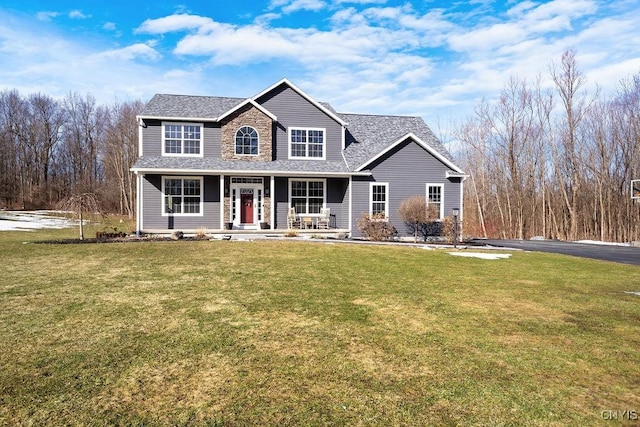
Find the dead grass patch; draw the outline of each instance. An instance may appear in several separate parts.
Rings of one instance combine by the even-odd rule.
[[[156,421],[169,424],[179,412],[189,410],[198,414],[200,421],[216,415],[231,403],[231,391],[237,382],[237,369],[221,355],[209,355],[196,360],[186,360],[170,363],[153,363],[138,365],[123,373],[115,385],[106,389],[93,399],[93,405],[109,412],[120,411],[133,411],[143,418],[153,414]]]
[[[25,236],[36,240],[43,237],[15,233],[3,238],[0,259],[7,267],[0,288],[0,342],[8,344],[0,356],[0,425],[359,425],[592,425],[602,422],[601,410],[634,407],[638,401],[638,360],[640,303],[622,293],[632,283],[640,283],[640,270],[631,267],[531,253],[514,254],[508,267],[469,259],[453,259],[445,254],[392,246],[330,245],[291,241],[232,244],[228,242],[143,242],[107,245],[22,245]],[[167,263],[179,254],[180,264]]]

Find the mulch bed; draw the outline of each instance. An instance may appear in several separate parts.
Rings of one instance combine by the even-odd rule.
[[[33,242],[39,244],[72,244],[105,243],[115,243],[138,242],[170,241],[188,241],[209,240],[209,238],[205,238],[189,237],[185,236],[180,239],[173,239],[169,237],[162,237],[154,236],[150,237],[146,236],[141,237],[135,236],[126,236],[122,237],[111,237],[89,238],[82,239],[76,238],[46,240]]]

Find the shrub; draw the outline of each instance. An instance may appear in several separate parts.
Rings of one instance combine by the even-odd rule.
[[[377,214],[371,215],[364,213],[357,221],[357,226],[364,238],[374,241],[378,241],[391,240],[397,235],[397,231],[390,222],[386,220],[384,214]]]
[[[208,229],[205,227],[199,227],[196,231],[195,235],[195,239],[198,240],[206,240],[209,238],[208,233]]]
[[[429,241],[436,240],[440,241],[445,240],[452,243],[453,237],[453,221],[452,217],[446,217],[441,220],[434,220],[428,221],[419,225],[419,233],[425,241]]]
[[[434,219],[438,217],[438,213],[433,205],[427,205],[427,198],[423,196],[413,196],[403,200],[398,208],[398,214],[413,234],[413,238],[414,242],[418,243],[418,235],[422,236],[425,241],[427,237],[433,235],[440,236],[439,222]]]
[[[437,217],[437,212],[433,206],[427,206],[427,201],[425,196],[413,196],[402,201],[398,209],[399,216],[412,231],[414,236],[414,242],[417,242],[419,233],[426,223]]]

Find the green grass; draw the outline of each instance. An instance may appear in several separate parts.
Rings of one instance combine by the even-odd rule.
[[[640,410],[640,298],[623,291],[640,291],[640,268],[555,255],[518,252],[509,259],[493,261],[448,256],[444,251],[427,251],[416,248],[278,241],[201,241],[83,244],[38,244],[34,241],[76,236],[76,230],[0,233],[0,258],[3,268],[0,285],[0,424],[17,425],[399,425],[613,425],[602,417],[602,411]]]

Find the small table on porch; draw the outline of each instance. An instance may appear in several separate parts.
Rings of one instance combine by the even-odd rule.
[[[301,228],[307,229],[311,229],[314,227],[313,218],[311,217],[302,217],[300,223]]]

